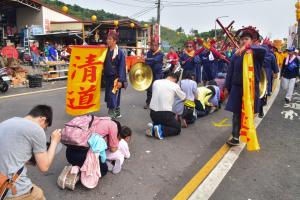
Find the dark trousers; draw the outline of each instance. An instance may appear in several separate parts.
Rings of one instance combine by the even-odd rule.
[[[240,135],[241,123],[241,113],[233,113],[232,124],[232,135],[235,139],[239,139]]]
[[[199,100],[195,100],[195,106],[196,104],[195,110],[196,108],[197,117],[200,118],[205,116],[208,115],[211,109],[211,107],[209,106],[205,106],[205,109],[202,104]]]
[[[196,67],[196,81],[197,83],[201,83],[202,79],[202,72],[201,74],[202,68],[201,70],[202,66],[203,65],[197,64]]]
[[[153,82],[151,85],[147,90],[146,104],[149,105],[151,101],[152,95],[152,88]]]
[[[267,77],[267,92],[268,96],[270,96],[272,92],[273,78],[273,73],[272,69],[266,68],[265,69]]]
[[[187,124],[191,124],[195,122],[196,118],[194,115],[194,108],[189,107],[185,106],[184,105],[184,110],[182,116],[182,118],[186,120]]]
[[[173,72],[176,65],[172,64],[171,63],[170,72]]]
[[[67,160],[71,165],[80,167],[80,169],[83,165],[86,158],[86,157],[88,150],[87,148],[73,147],[68,146],[66,150],[66,156]],[[99,158],[100,167],[101,175],[101,176],[105,176],[106,175],[108,171],[108,167],[106,163],[101,163],[101,159]]]
[[[152,96],[152,90],[153,82],[156,80],[162,79],[163,75],[162,73],[157,73],[159,74],[153,74],[153,81],[151,85],[147,90],[147,94],[146,103],[148,105],[150,104]]]
[[[267,101],[268,95],[267,94],[262,98],[260,99],[259,112],[261,114],[263,114],[263,107],[267,105]]]
[[[115,77],[111,76],[113,77],[105,77],[105,84],[106,82],[105,89],[105,101],[107,104],[107,108],[112,109],[114,109],[120,107],[121,89],[118,90],[115,95],[112,91],[114,86]]]
[[[151,110],[150,112],[150,116],[153,122],[153,125],[161,125],[164,137],[173,136],[179,135],[181,131],[181,126],[179,122],[175,119],[175,115],[173,112],[167,111],[155,111]]]

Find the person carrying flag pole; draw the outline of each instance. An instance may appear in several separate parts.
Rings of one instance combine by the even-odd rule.
[[[239,38],[239,48],[232,57],[225,83],[224,95],[229,98],[225,109],[233,113],[232,126],[232,138],[226,142],[232,146],[236,146],[240,144],[240,137],[256,143],[255,147],[247,148],[250,150],[258,150],[259,146],[257,141],[254,123],[254,113],[258,113],[260,100],[259,97],[259,91],[260,71],[261,71],[266,51],[263,47],[254,45],[254,42],[260,37],[258,32],[254,27],[248,26],[250,27],[243,28],[237,31],[237,35]],[[247,130],[251,130],[252,136],[247,135]],[[251,119],[251,125],[248,124]],[[247,88],[244,86],[250,86]]]
[[[183,71],[185,74],[188,70],[194,76],[196,77],[196,68],[199,63],[200,65],[200,60],[201,62],[199,55],[196,55],[195,52],[195,45],[194,41],[188,41],[186,44],[186,48],[180,57],[180,62],[183,69]]]

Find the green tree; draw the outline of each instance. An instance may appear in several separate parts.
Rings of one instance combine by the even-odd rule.
[[[181,27],[180,26],[177,30],[176,28],[176,32],[183,33],[184,33],[184,29]]]
[[[49,5],[57,9],[61,10],[62,6],[66,5],[69,9],[69,14],[74,16],[80,19],[86,20],[90,19],[92,15],[96,15],[99,21],[100,20],[108,20],[126,18],[123,16],[117,15],[112,13],[106,12],[102,9],[100,10],[94,10],[83,8],[76,4],[72,5],[56,0],[40,0],[40,1]],[[182,27],[180,27],[175,31],[166,27],[162,26],[161,27],[161,36],[163,41],[165,41],[171,45],[175,47],[179,47],[183,46],[187,38]],[[156,23],[156,18],[154,17],[150,19],[148,23],[152,23],[152,24]],[[181,33],[179,34],[181,35],[177,35],[177,32]]]

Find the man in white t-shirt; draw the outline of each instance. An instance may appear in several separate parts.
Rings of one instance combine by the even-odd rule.
[[[154,124],[149,124],[149,128],[146,133],[149,136],[153,136],[159,139],[163,139],[165,137],[179,135],[181,131],[181,126],[179,122],[175,118],[175,113],[172,112],[174,101],[176,96],[182,100],[184,100],[186,97],[185,93],[181,89],[177,83],[179,78],[179,75],[175,73],[170,73],[166,79],[156,80],[153,84],[153,89],[152,98],[150,104],[150,116]]]

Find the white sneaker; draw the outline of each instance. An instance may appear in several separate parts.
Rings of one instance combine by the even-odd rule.
[[[57,185],[60,187],[58,188],[65,189],[66,179],[72,168],[72,166],[65,166],[61,173],[60,174],[57,181]]]
[[[79,173],[75,174],[73,174],[69,173],[66,178],[65,185],[65,187],[69,189],[74,191],[75,189],[75,187],[78,182],[80,178],[79,177]]]
[[[146,132],[146,136],[153,137],[153,124],[152,123],[148,123],[147,126]]]
[[[115,164],[112,171],[113,174],[118,174],[121,170],[122,166],[121,165],[121,161],[120,160],[116,160],[115,163]]]
[[[113,165],[110,161],[106,161],[106,163],[108,167],[108,171],[112,172],[114,166]]]
[[[164,139],[161,127],[161,125],[155,125],[154,127],[154,131],[155,137],[159,139],[159,140],[163,140]]]

